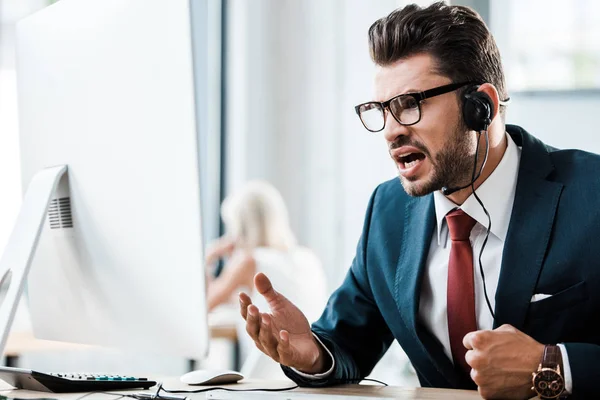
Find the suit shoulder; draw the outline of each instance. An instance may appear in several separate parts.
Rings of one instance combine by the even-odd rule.
[[[593,177],[597,179],[597,172],[600,168],[600,155],[582,150],[572,149],[559,150],[550,148],[550,154],[555,170],[559,176],[567,176],[584,179],[587,177]]]
[[[590,152],[579,149],[558,149],[548,146],[548,148],[551,158],[555,161],[562,161],[580,163],[591,162],[595,163],[600,164],[600,155],[595,153]]]
[[[387,199],[391,197],[395,198],[402,197],[408,197],[401,183],[399,178],[396,177],[382,183],[376,188],[375,192],[376,198],[383,198]]]
[[[404,205],[409,200],[410,196],[405,191],[401,183],[399,178],[396,177],[378,185],[372,195],[370,203],[374,212],[379,213],[393,212]]]

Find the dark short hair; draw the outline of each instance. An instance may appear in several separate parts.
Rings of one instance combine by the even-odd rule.
[[[493,37],[479,14],[470,8],[456,5],[448,5],[443,2],[436,2],[425,8],[412,4],[394,11],[387,16],[376,21],[369,29],[369,44],[371,57],[377,65],[387,66],[399,60],[422,53],[430,54],[435,59],[437,72],[450,78],[453,82],[472,81],[479,84],[490,83],[498,89],[500,100],[508,98],[500,54]]]

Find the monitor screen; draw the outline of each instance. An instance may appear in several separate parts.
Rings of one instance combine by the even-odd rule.
[[[52,197],[29,274],[27,294],[35,336],[45,339],[121,347],[202,359],[207,353],[208,339],[201,229],[199,134],[206,129],[206,12],[206,1],[172,0],[62,0],[21,21],[17,27],[17,68],[23,188],[27,188],[33,177],[46,168],[64,164],[68,168]]]

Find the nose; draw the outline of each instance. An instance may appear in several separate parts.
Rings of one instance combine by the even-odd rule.
[[[408,135],[409,133],[409,127],[399,124],[388,109],[385,116],[386,120],[385,123],[385,127],[383,131],[383,135],[388,143],[394,142],[399,136]]]

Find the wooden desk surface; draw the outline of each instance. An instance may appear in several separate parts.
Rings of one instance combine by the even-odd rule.
[[[366,397],[383,398],[392,398],[402,400],[427,400],[438,399],[469,400],[482,399],[476,391],[424,388],[417,388],[369,385],[344,385],[327,388],[312,389],[308,388],[300,388],[282,392],[245,392],[237,393],[218,391],[190,394],[176,394],[182,396],[187,395],[191,400],[210,399],[279,399],[294,400],[296,394],[298,399],[304,400],[313,398],[320,399],[335,395],[362,398]],[[290,381],[274,381],[246,380],[239,383],[225,386],[233,390],[254,389],[270,389],[285,388],[295,385]],[[41,392],[21,390],[11,390],[3,381],[0,385],[0,395],[23,399],[41,398]],[[193,387],[180,383],[178,378],[163,379],[163,386],[168,389],[188,390],[201,389],[206,387],[197,386]],[[80,397],[82,393],[51,393],[43,396],[59,400],[75,400]],[[111,400],[111,396],[104,396],[101,400]],[[155,392],[152,388],[147,392]]]
[[[389,386],[385,387],[370,385],[343,385],[343,386],[321,389],[312,389],[302,388],[294,389],[293,392],[332,395],[359,396],[363,396],[383,398],[391,398],[404,400],[455,399],[463,399],[467,400],[474,399],[481,399],[477,391],[459,390],[428,388],[414,388]]]
[[[447,399],[468,400],[481,399],[477,391],[427,388],[419,388],[362,384],[353,384],[324,388],[297,388],[289,391],[279,392],[250,392],[234,393],[217,391],[193,394],[187,395],[194,400],[207,398],[222,399],[242,399],[246,398],[251,400],[264,398],[266,400],[279,398],[289,400],[294,400],[293,394],[302,394],[298,398],[303,400],[309,397],[306,395],[315,395],[315,398],[325,398],[332,395],[358,397],[392,398],[403,400],[416,400]],[[280,389],[294,386],[294,382],[288,381],[244,380],[236,384],[225,386],[232,390],[257,389]],[[164,389],[188,390],[205,388],[200,386],[191,387],[182,383],[178,379],[171,378],[162,380]],[[212,394],[206,397],[207,393]]]

